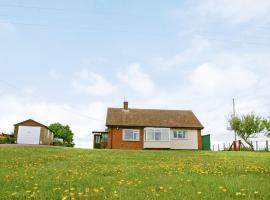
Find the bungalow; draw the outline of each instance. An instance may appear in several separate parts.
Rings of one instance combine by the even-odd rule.
[[[128,102],[124,102],[123,108],[108,108],[107,113],[106,125],[108,131],[98,135],[94,131],[95,139],[107,133],[106,139],[107,143],[106,148],[117,149],[186,149],[201,150],[202,148],[201,130],[204,128],[191,110],[171,110],[149,109],[134,109],[128,107]],[[101,141],[100,140],[94,140],[94,146],[96,141]]]

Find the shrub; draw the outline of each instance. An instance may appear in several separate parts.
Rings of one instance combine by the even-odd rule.
[[[252,151],[254,150],[250,147],[245,146],[241,146],[241,151]]]
[[[4,138],[0,138],[0,144],[14,144],[16,140],[15,138],[6,137]]]
[[[70,143],[64,141],[64,142],[58,140],[54,140],[53,143],[54,146],[60,146],[69,147],[73,147],[74,145],[74,143],[72,143],[74,142]]]

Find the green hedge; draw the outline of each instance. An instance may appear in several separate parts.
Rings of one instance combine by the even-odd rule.
[[[10,138],[6,137],[8,138],[0,138],[0,144],[15,144],[16,139],[14,138]]]
[[[60,146],[69,147],[73,147],[74,145],[74,143],[70,144],[64,141],[65,142],[57,141],[53,141],[53,145],[56,146]]]

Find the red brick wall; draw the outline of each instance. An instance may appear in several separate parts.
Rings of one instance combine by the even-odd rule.
[[[202,143],[201,130],[197,130],[198,136],[198,150],[202,150]]]
[[[115,149],[143,149],[144,134],[144,130],[140,128],[134,128],[135,129],[139,129],[140,131],[140,141],[123,141],[122,137],[123,129],[126,129],[124,128],[110,128],[110,129],[108,137],[108,148]],[[134,129],[133,128],[129,128],[132,129]]]

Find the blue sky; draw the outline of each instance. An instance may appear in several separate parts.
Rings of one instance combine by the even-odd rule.
[[[242,114],[253,111],[265,117],[270,115],[269,90],[270,76],[270,2],[266,0],[247,0],[157,1],[50,1],[0,0],[0,131],[8,132],[12,131],[14,123],[31,118],[47,125],[57,121],[70,125],[75,134],[75,142],[78,147],[91,147],[92,143],[91,131],[104,128],[107,106],[120,107],[125,96],[131,107],[175,109],[192,109],[205,127],[204,133],[210,133],[214,144],[232,141],[232,134],[226,130],[226,118],[230,115],[232,108],[232,98],[236,99],[237,114]]]

